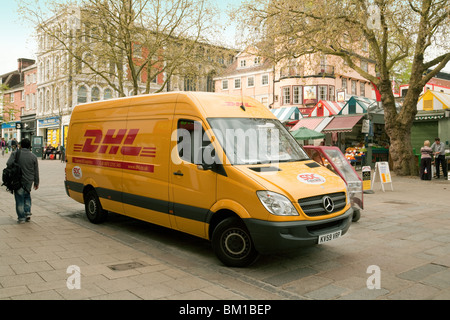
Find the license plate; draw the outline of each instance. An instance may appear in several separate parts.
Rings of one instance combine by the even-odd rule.
[[[320,236],[319,235],[318,244],[320,244],[334,240],[338,238],[342,235],[342,231],[340,230],[338,231],[326,234]]]

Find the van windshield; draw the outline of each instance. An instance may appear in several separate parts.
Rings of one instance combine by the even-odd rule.
[[[220,143],[226,154],[229,162],[234,165],[259,164],[300,161],[309,159],[308,156],[297,142],[282,124],[276,119],[235,118],[209,118],[208,121],[216,137]]]

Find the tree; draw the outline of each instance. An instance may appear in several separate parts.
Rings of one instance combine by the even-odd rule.
[[[69,54],[71,73],[106,82],[111,87],[121,96],[125,96],[129,85],[133,88],[133,94],[145,93],[164,90],[172,75],[182,72],[189,66],[210,63],[205,55],[201,56],[192,53],[205,42],[209,34],[214,33],[216,26],[214,19],[216,11],[207,6],[207,0],[81,0],[75,8],[73,1],[53,0],[46,6],[50,9],[47,13],[39,4],[33,5],[24,1],[21,6],[22,16],[32,20],[39,32],[46,36],[46,40],[55,44],[47,49]],[[162,79],[163,84],[157,88],[151,86],[158,79]]]
[[[250,30],[246,39],[254,43],[264,56],[272,58],[275,63],[288,58],[317,53],[340,57],[348,66],[373,83],[380,92],[385,116],[385,129],[391,141],[390,154],[393,163],[393,171],[400,175],[417,175],[417,164],[413,155],[410,137],[412,124],[417,112],[417,103],[421,92],[428,81],[445,67],[450,58],[449,27],[449,10],[450,4],[448,0],[375,0],[371,1],[355,0],[321,0],[317,1],[301,0],[255,0],[243,4],[242,12],[246,12],[244,25],[248,25]],[[401,110],[397,111],[391,85],[392,74],[405,59],[411,60],[411,70],[408,81],[409,88]],[[369,57],[375,61],[377,69],[376,76],[368,73],[356,62],[364,54],[362,49],[366,44],[369,48]],[[433,56],[432,51],[442,52]]]

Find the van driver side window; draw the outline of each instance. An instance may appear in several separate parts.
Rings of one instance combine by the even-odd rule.
[[[197,121],[185,119],[178,120],[177,131],[177,144],[179,157],[184,161],[189,162],[195,164],[202,164],[203,148],[211,144],[211,143],[207,138],[204,142],[205,132],[201,123]]]

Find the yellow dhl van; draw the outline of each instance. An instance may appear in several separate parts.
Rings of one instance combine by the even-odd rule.
[[[85,204],[87,218],[95,224],[104,220],[108,211],[124,215],[191,234],[211,241],[214,252],[225,265],[238,267],[247,266],[261,254],[273,253],[330,241],[346,233],[351,223],[352,211],[345,182],[338,176],[311,160],[292,136],[269,110],[254,99],[210,93],[179,92],[129,97],[80,105],[74,108],[69,128],[66,152],[66,192],[72,199]]]

